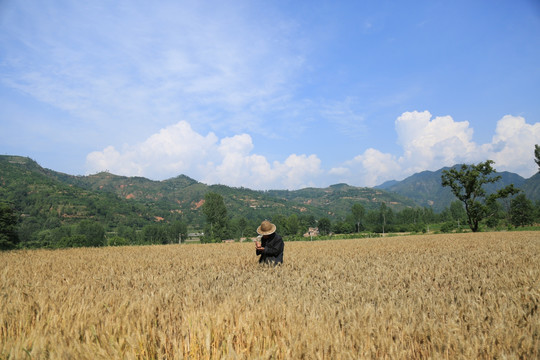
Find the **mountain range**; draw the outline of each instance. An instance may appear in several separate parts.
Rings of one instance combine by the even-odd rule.
[[[83,176],[70,175],[41,167],[38,163],[27,157],[4,155],[0,157],[0,199],[11,203],[23,213],[56,213],[64,219],[98,215],[123,218],[135,216],[146,219],[165,219],[173,215],[179,216],[196,227],[204,222],[201,207],[206,193],[212,191],[222,195],[230,215],[255,220],[272,217],[276,215],[307,214],[316,218],[325,217],[336,220],[345,218],[354,203],[360,203],[368,210],[377,209],[383,202],[396,211],[413,207],[431,207],[436,213],[444,210],[455,198],[449,189],[441,186],[442,169],[435,171],[424,171],[413,175],[401,181],[389,181],[373,188],[337,184],[324,188],[306,188],[298,190],[278,190],[258,191],[221,185],[206,185],[184,175],[161,181],[156,181],[141,177],[127,177],[104,172]],[[494,191],[511,183],[522,189],[530,200],[540,200],[540,172],[526,180],[515,173],[501,172],[501,180],[487,190]]]
[[[441,185],[441,177],[444,170],[449,170],[451,167],[445,167],[435,171],[425,171],[414,174],[401,181],[389,181],[375,187],[375,188],[384,190],[399,194],[412,200],[419,206],[424,207],[431,207],[436,212],[440,212],[450,205],[451,202],[456,200],[450,189]],[[485,188],[487,193],[492,193],[503,187],[512,184],[523,191],[530,200],[536,201],[540,200],[540,171],[530,178],[526,179],[517,174],[509,172],[498,172],[496,175],[502,176],[500,180],[493,184],[486,184]],[[453,167],[458,167],[461,165],[456,165]]]

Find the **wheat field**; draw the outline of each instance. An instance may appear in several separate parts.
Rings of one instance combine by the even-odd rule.
[[[350,359],[367,358],[408,359],[431,358],[466,359],[481,358],[531,359],[540,357],[540,233],[536,232],[489,233],[409,236],[368,239],[286,243],[283,267],[258,266],[253,243],[151,246],[83,249],[11,251],[0,254],[0,359]]]

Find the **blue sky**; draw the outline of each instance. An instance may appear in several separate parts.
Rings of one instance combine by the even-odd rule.
[[[322,187],[342,182],[358,186],[373,186],[392,179],[400,180],[421,170],[435,170],[458,163],[474,163],[492,158],[496,169],[530,177],[538,170],[534,162],[534,144],[540,143],[540,3],[534,0],[494,1],[140,1],[6,1],[0,1],[0,154],[29,156],[45,167],[74,175],[95,173],[104,170],[117,174],[161,180],[184,174],[202,182],[260,189],[296,189],[308,186]]]

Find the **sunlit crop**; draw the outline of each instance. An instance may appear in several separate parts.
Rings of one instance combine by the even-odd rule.
[[[279,267],[259,267],[252,243],[19,251],[0,253],[0,359],[96,359],[261,358],[285,359],[428,358],[538,358],[540,354],[540,232],[494,233],[408,236],[370,239],[302,242],[286,242],[284,264]]]

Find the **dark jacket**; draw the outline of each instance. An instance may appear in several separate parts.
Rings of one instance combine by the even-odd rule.
[[[260,256],[259,263],[273,263],[275,264],[284,262],[283,261],[284,242],[281,236],[276,233],[274,233],[267,238],[262,237],[261,242],[261,246],[264,247],[264,250],[256,250],[256,254]]]

